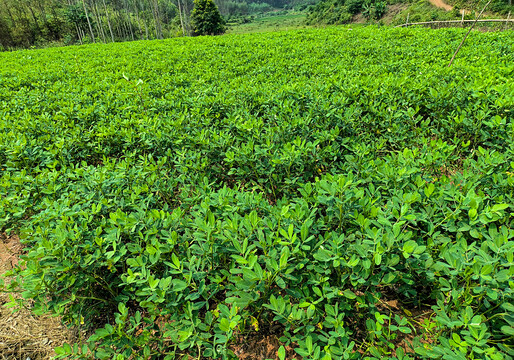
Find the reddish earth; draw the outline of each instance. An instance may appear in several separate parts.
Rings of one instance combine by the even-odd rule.
[[[19,240],[16,236],[9,237],[0,234],[0,272],[4,272],[11,269],[18,264],[18,255],[22,253],[23,247]]]
[[[442,0],[429,0],[431,4],[435,5],[435,6],[443,9],[447,11],[451,11],[453,8],[454,7],[446,3]]]

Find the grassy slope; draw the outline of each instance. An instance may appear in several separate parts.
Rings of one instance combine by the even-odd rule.
[[[276,15],[272,13],[267,13],[261,17],[257,17],[250,23],[230,26],[226,34],[240,34],[258,32],[264,32],[290,30],[297,28],[306,28],[304,22],[306,18],[306,14],[302,13],[298,14]]]

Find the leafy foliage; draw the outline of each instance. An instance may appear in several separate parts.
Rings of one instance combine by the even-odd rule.
[[[10,272],[18,278],[10,286],[11,290],[21,283],[37,314],[49,311],[63,315],[68,322],[94,332],[84,344],[68,344],[56,350],[59,358],[234,358],[231,346],[254,332],[278,326],[282,345],[277,354],[283,359],[285,346],[291,345],[301,357],[311,359],[512,359],[514,264],[512,207],[514,203],[513,38],[510,34],[471,33],[452,68],[446,62],[463,36],[463,30],[343,28],[104,45],[0,54],[0,221],[0,230],[20,233],[28,249],[23,265]],[[400,305],[396,313],[386,306],[392,299]]]
[[[511,0],[493,0],[487,9],[489,11],[491,11],[505,15],[509,15],[507,14],[514,11],[514,5]],[[475,9],[477,3],[467,0],[450,0],[449,3],[457,7],[459,7],[471,9]]]
[[[306,23],[309,24],[346,24],[351,22],[354,15],[358,13],[362,7],[363,1],[353,1],[355,0],[348,1],[349,6],[346,6],[344,1],[335,0],[333,1],[328,0],[319,2],[310,8]]]
[[[396,25],[405,23],[408,16],[409,22],[437,21],[452,20],[458,20],[462,18],[462,14],[457,7],[451,11],[447,11],[436,7],[427,0],[423,0],[421,1],[415,2],[399,13],[395,15],[391,23]],[[475,19],[475,14],[467,14],[464,19]]]
[[[361,12],[369,20],[380,20],[385,14],[387,5],[386,1],[376,0],[324,0],[311,8],[308,17],[307,22],[310,24],[344,24],[349,23],[353,20],[353,16]]]
[[[369,1],[364,3],[363,8],[363,14],[367,19],[378,20],[384,16],[386,10],[386,6],[387,6],[385,1],[377,1],[373,2]]]

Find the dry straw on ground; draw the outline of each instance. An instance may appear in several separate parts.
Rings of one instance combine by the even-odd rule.
[[[18,294],[9,294],[4,292],[0,292],[0,360],[25,360],[29,359],[34,360],[50,359],[54,354],[54,348],[61,345],[65,342],[72,343],[75,336],[72,332],[62,325],[59,318],[47,316],[34,316],[28,308],[24,308],[16,311],[4,305],[11,301],[10,296],[12,295],[15,299],[22,297]],[[4,274],[7,271],[18,265],[19,257],[23,252],[23,246],[20,242],[18,237],[0,234],[0,274]],[[9,282],[8,277],[3,280]]]

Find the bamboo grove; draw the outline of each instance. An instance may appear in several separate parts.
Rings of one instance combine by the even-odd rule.
[[[69,43],[109,42],[145,39],[159,39],[172,36],[178,33],[184,35],[190,32],[188,15],[192,7],[192,2],[188,0],[36,0],[1,0],[0,5],[0,45],[5,48],[12,47],[26,47],[36,45],[43,42],[62,41]]]
[[[33,46],[47,46],[53,44],[80,44],[84,43],[130,41],[148,39],[160,39],[178,36],[187,36],[192,34],[190,15],[194,5],[192,0],[0,0],[0,49],[25,48]],[[217,0],[216,3],[223,16],[240,16],[252,13],[277,9],[289,5],[312,1],[310,0],[249,0]]]

